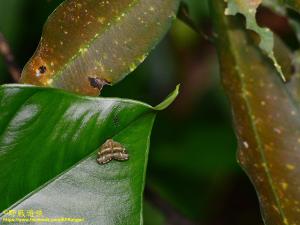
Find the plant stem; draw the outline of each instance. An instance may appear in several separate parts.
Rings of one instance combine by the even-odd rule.
[[[7,67],[13,81],[17,83],[19,80],[21,75],[21,71],[19,67],[15,62],[15,58],[7,41],[2,33],[0,33],[0,54],[4,57],[5,63]]]
[[[178,17],[179,21],[180,20],[197,33],[205,40],[209,42],[210,43],[214,43],[213,37],[210,36],[212,35],[207,34],[200,29],[193,20],[190,16],[189,13],[189,9],[187,4],[181,1],[179,10],[177,18]]]

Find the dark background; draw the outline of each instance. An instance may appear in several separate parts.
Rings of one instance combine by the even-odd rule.
[[[220,84],[217,57],[213,46],[181,22],[177,20],[168,35],[152,53],[145,63],[118,85],[104,89],[103,96],[107,96],[137,99],[154,105],[162,101],[180,82],[181,90],[179,98],[169,109],[159,114],[153,132],[147,178],[147,198],[145,206],[145,225],[176,224],[188,224],[186,220],[194,224],[217,225],[261,225],[262,221],[260,217],[258,201],[254,190],[249,180],[236,162],[236,141],[233,129],[230,108],[226,97]],[[62,0],[0,0],[0,30],[6,37],[10,43],[21,68],[34,52],[40,38],[42,27],[47,17]],[[203,0],[189,0],[191,14],[193,18],[205,32],[211,29],[207,2]],[[1,58],[0,63],[0,83],[11,83],[8,72]]]

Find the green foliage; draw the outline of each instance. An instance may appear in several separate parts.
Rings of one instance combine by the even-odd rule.
[[[122,99],[81,97],[53,89],[49,89],[20,85],[5,85],[0,88],[0,128],[1,132],[0,145],[0,189],[2,194],[0,198],[0,210],[4,210],[16,202],[12,209],[29,209],[43,210],[46,216],[51,217],[63,216],[68,217],[76,217],[76,212],[93,224],[100,220],[102,224],[140,224],[142,219],[142,200],[148,154],[150,133],[156,113],[155,108],[140,102]],[[101,166],[96,163],[96,155],[99,147],[107,138],[112,138],[126,147],[130,155],[130,159],[125,162],[114,162]],[[177,97],[178,89],[173,93],[162,105],[167,106]],[[160,106],[159,111],[165,108]]]
[[[231,101],[234,113],[235,125],[239,142],[239,162],[250,177],[258,193],[265,222],[269,225],[280,224],[290,225],[299,223],[300,219],[298,201],[300,197],[299,184],[300,184],[298,167],[299,163],[299,141],[300,133],[299,106],[291,96],[288,87],[276,75],[276,69],[261,52],[236,18],[232,18],[224,16],[225,4],[217,0],[213,0],[212,5],[212,10],[214,17],[215,27],[219,35],[217,41],[223,77],[223,84]]]
[[[150,163],[150,169],[148,173],[148,185],[154,189],[184,215],[205,224],[228,224],[232,225],[241,224],[248,225],[259,224],[256,199],[253,194],[250,184],[241,172],[235,161],[235,138],[230,125],[229,108],[224,101],[223,93],[217,85],[219,79],[214,79],[216,64],[215,59],[199,37],[182,23],[176,23],[168,39],[163,42],[140,68],[125,80],[114,87],[104,89],[103,96],[118,96],[141,99],[147,102],[158,102],[175,83],[183,83],[183,96],[176,105],[159,117],[159,125],[154,131],[153,141],[151,145]],[[82,196],[87,194],[79,191],[78,200],[75,193],[77,186],[82,188],[87,187],[77,180],[88,181],[88,190],[108,193],[111,198],[118,198],[109,190],[105,191],[89,185],[89,177],[84,176],[83,168],[92,169],[91,162],[94,166],[95,171],[105,171],[101,176],[97,173],[93,174],[97,179],[92,181],[107,187],[109,182],[116,182],[108,178],[106,169],[114,168],[118,166],[122,167],[131,161],[122,163],[114,162],[102,167],[95,164],[96,150],[106,140],[100,138],[94,146],[81,158],[61,173],[54,175],[37,188],[33,188],[33,194],[19,196],[20,202],[11,208],[18,209],[25,207],[35,207],[36,201],[45,202],[43,196],[56,199],[55,190],[59,190],[62,194],[56,198],[68,199],[68,194],[73,196],[72,204],[82,204]],[[61,1],[57,0],[48,1],[22,0],[11,0],[19,3],[11,7],[16,13],[3,15],[2,11],[11,12],[7,8],[8,3],[0,3],[1,28],[12,27],[11,36],[8,36],[21,63],[25,62],[35,47],[39,37],[42,23],[49,14]],[[138,213],[133,213],[135,221],[123,217],[125,212],[121,210],[120,205],[114,205],[118,201],[113,201],[105,208],[97,202],[98,211],[94,212],[95,208],[90,208],[92,216],[98,216],[110,223],[115,222],[98,214],[108,209],[114,213],[112,219],[119,215],[128,223],[140,221],[137,217]],[[207,1],[188,0],[192,16],[198,24],[206,25],[207,9]],[[145,224],[162,224],[166,221],[158,210],[149,204],[145,205]],[[58,206],[59,212],[52,213],[45,209],[45,215],[79,216],[60,207],[65,207],[64,202],[60,202]],[[295,75],[289,85],[296,100],[298,99],[299,83]],[[140,210],[141,193],[138,197],[134,196],[131,202],[138,205],[135,209]],[[89,213],[79,205],[76,210],[84,212],[84,217],[90,217]],[[70,193],[65,192],[64,184],[69,182]],[[53,208],[53,205],[46,205],[37,208]],[[209,84],[202,81],[206,79],[215,80]],[[56,165],[55,161],[50,156],[51,166]],[[4,75],[3,68],[0,64],[0,76]],[[234,203],[240,199],[243,207]],[[279,56],[285,58],[284,54],[279,49]],[[39,130],[48,129],[46,123]],[[13,168],[19,168],[21,164],[17,163]],[[47,99],[50,105],[55,100]],[[47,142],[48,138],[39,133]],[[121,175],[113,170],[116,177]],[[44,175],[49,178],[49,170]],[[53,117],[49,112],[49,121]],[[140,136],[148,136],[142,132]],[[125,190],[116,184],[120,190]],[[130,171],[131,175],[137,172]],[[126,131],[126,136],[131,137]],[[76,170],[77,166],[82,170]],[[87,195],[88,199],[93,195]],[[58,96],[55,101],[59,102]],[[185,38],[190,35],[194,37]],[[54,106],[60,105],[56,102]],[[64,93],[68,96],[75,96]]]

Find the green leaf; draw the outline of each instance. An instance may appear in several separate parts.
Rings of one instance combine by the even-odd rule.
[[[166,98],[164,102],[161,103],[155,107],[154,108],[155,110],[159,110],[160,111],[165,109],[171,105],[174,101],[178,95],[179,93],[180,85],[177,85],[176,89]]]
[[[40,44],[36,52],[30,61],[26,65],[22,74],[21,82],[42,86],[49,86],[63,89],[87,95],[99,95],[99,90],[91,86],[88,77],[96,78],[103,84],[107,83],[112,85],[123,79],[126,75],[134,70],[139,64],[143,62],[147,55],[166,33],[176,15],[177,9],[179,4],[179,0],[112,0],[108,1],[90,0],[67,0],[59,6],[49,18],[45,26]]]
[[[10,207],[10,210],[35,210],[43,211],[44,217],[55,218],[59,217],[76,218],[84,218],[87,224],[142,224],[142,210],[143,192],[151,131],[156,112],[154,108],[144,103],[124,99],[83,97],[63,92],[59,90],[20,85],[6,85],[0,87],[0,193],[0,211]],[[130,159],[124,162],[113,161],[104,165],[99,165],[96,161],[97,150],[109,137],[122,144],[128,150]],[[2,214],[1,219],[10,218],[8,214]],[[176,90],[172,95],[174,100],[177,94]]]
[[[260,47],[268,56],[273,62],[276,68],[283,80],[285,80],[285,77],[283,73],[280,65],[277,61],[274,55],[273,49],[274,47],[274,39],[272,31],[268,28],[263,28],[258,25],[256,21],[256,14],[258,6],[262,3],[262,0],[225,0],[223,1],[228,2],[228,5],[224,12],[225,12],[226,15],[235,15],[239,13],[243,14],[246,18],[246,28],[255,31],[259,36],[261,40],[260,41]]]
[[[218,36],[217,41],[223,79],[223,83],[232,104],[235,126],[239,144],[239,151],[238,155],[240,163],[254,184],[260,200],[263,215],[266,225],[288,225],[299,224],[300,218],[300,191],[299,187],[300,183],[300,157],[300,115],[299,106],[291,95],[287,87],[280,79],[274,66],[255,44],[255,43],[242,27],[241,23],[236,18],[224,16],[225,4],[217,0],[213,0],[211,7]]]

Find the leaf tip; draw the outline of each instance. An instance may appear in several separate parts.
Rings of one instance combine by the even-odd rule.
[[[161,103],[155,107],[154,106],[154,110],[161,111],[169,107],[175,100],[179,94],[180,88],[180,84],[178,84],[173,92]]]

